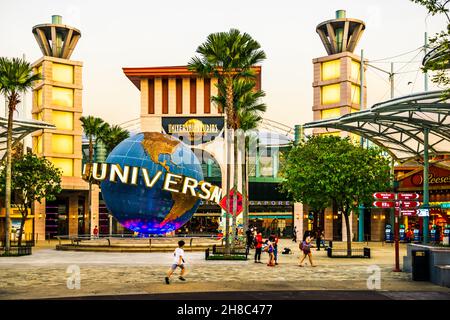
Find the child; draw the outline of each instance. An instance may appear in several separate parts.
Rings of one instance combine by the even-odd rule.
[[[179,278],[182,282],[187,280],[183,277],[184,273],[185,275],[186,269],[184,266],[184,250],[182,249],[185,244],[186,243],[182,240],[181,239],[178,243],[178,248],[175,249],[174,254],[174,258],[173,263],[171,267],[168,271],[166,276],[165,279],[166,284],[170,284],[170,278],[173,273],[178,266],[181,270],[181,272]]]
[[[266,249],[269,255],[269,261],[267,265],[268,266],[275,266],[274,248],[273,242],[274,240],[271,236],[268,241],[267,239],[266,242]]]

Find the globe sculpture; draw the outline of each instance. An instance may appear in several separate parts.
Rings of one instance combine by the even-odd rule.
[[[202,168],[199,161],[190,148],[174,137],[156,132],[143,132],[135,135],[123,141],[117,146],[113,150],[107,158],[106,163],[117,164],[124,168],[124,166],[146,168],[150,177],[154,177],[159,170],[163,173],[152,188],[147,187],[140,169],[137,185],[125,184],[118,181],[113,183],[108,179],[101,182],[101,189],[103,198],[110,213],[125,227],[133,231],[143,234],[159,235],[174,231],[190,220],[200,203],[200,199],[191,195],[167,191],[162,189],[165,175],[169,173],[186,176],[202,182],[203,178]]]

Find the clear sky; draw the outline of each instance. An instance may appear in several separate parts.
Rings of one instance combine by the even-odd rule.
[[[28,61],[33,62],[43,56],[31,32],[34,25],[51,22],[51,15],[58,14],[63,16],[63,23],[80,29],[82,36],[71,58],[83,62],[83,103],[84,115],[99,116],[112,123],[119,123],[139,117],[140,99],[138,90],[123,74],[122,67],[168,66],[185,65],[195,53],[195,49],[203,42],[210,33],[237,28],[248,33],[261,44],[268,57],[262,65],[262,87],[266,92],[266,102],[268,109],[265,117],[291,126],[312,120],[312,59],[327,54],[314,28],[322,21],[334,18],[336,9],[345,9],[348,17],[366,21],[366,30],[355,52],[359,54],[364,48],[364,56],[370,60],[377,60],[387,58],[416,49],[423,45],[425,30],[431,35],[445,28],[444,17],[427,16],[427,9],[408,0],[321,0],[311,1],[289,0],[278,1],[256,0],[234,0],[220,1],[204,0],[128,1],[98,0],[82,1],[46,0],[32,1],[14,0],[0,0],[0,56],[12,57],[25,55]],[[406,55],[377,62],[376,66],[389,70],[389,61],[397,61],[394,69],[403,72],[395,77],[397,96],[423,90],[423,74],[418,70],[423,53],[416,51]],[[371,68],[367,73],[369,106],[389,98],[388,76]],[[27,96],[26,101],[28,118],[30,114],[31,98]]]

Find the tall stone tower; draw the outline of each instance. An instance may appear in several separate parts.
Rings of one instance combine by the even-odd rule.
[[[75,235],[79,233],[89,233],[98,218],[98,188],[96,188],[93,197],[93,214],[88,218],[87,192],[88,188],[87,183],[81,178],[82,168],[82,129],[80,119],[82,112],[82,62],[69,60],[81,35],[80,31],[72,27],[62,24],[61,16],[53,15],[51,24],[42,24],[34,26],[32,31],[44,56],[32,64],[35,72],[40,73],[42,78],[33,89],[33,99],[32,112],[33,118],[56,125],[56,130],[46,130],[33,134],[33,152],[50,160],[54,165],[62,170],[62,185],[63,191],[56,201],[51,204],[36,204],[35,211],[35,229],[39,239],[58,234],[66,234]]]
[[[314,69],[314,79],[313,83],[314,93],[314,102],[313,106],[314,120],[333,118],[357,111],[361,110],[360,95],[360,90],[363,90],[363,101],[365,106],[366,96],[366,90],[365,81],[361,89],[360,77],[361,57],[353,53],[365,28],[364,22],[359,20],[347,18],[345,10],[338,10],[336,13],[336,19],[329,20],[321,23],[317,26],[316,31],[319,35],[328,55],[313,59]],[[325,129],[315,129],[314,133],[321,134],[319,133],[330,132]],[[345,135],[336,130],[333,134],[340,135]]]

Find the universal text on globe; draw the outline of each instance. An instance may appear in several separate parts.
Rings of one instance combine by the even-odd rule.
[[[104,181],[109,175],[109,181],[116,183],[119,181],[124,184],[137,185],[138,181],[139,171],[141,171],[146,187],[152,188],[161,177],[163,173],[162,171],[157,171],[153,177],[150,176],[147,168],[141,167],[125,166],[122,168],[119,164],[99,163],[93,163],[92,168],[92,179],[99,181]],[[200,181],[186,176],[169,173],[166,173],[162,189],[166,191],[178,193],[189,194],[193,196],[205,200],[212,201],[219,203],[222,197],[222,189],[219,187],[205,181]],[[83,175],[86,170],[86,166],[83,167]],[[200,191],[194,190],[199,187]]]

